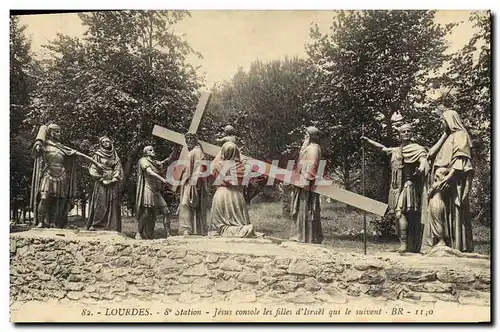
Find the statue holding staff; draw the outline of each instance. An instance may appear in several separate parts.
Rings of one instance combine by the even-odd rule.
[[[74,206],[73,199],[76,195],[76,159],[80,158],[95,165],[98,168],[102,168],[102,165],[90,157],[74,149],[68,147],[60,143],[61,133],[61,128],[57,124],[41,125],[32,150],[32,155],[35,159],[32,180],[30,203],[31,208],[34,214],[34,220],[38,227],[52,227],[65,228],[67,224],[68,214]]]
[[[364,136],[362,138],[372,145],[379,148],[391,156],[391,179],[388,203],[388,213],[394,213],[397,221],[396,226],[401,243],[399,250],[401,252],[419,252],[422,238],[422,230],[421,223],[426,223],[426,215],[427,193],[425,177],[428,171],[427,152],[425,148],[418,144],[412,142],[412,126],[409,124],[403,124],[399,129],[401,144],[399,147],[387,147]]]

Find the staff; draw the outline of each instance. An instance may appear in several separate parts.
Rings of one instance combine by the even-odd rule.
[[[365,196],[365,153],[364,142],[363,140],[362,147],[362,195]],[[367,252],[367,228],[366,215],[366,211],[363,211],[364,235],[364,253],[366,256]],[[362,124],[362,136],[364,136],[364,124]]]

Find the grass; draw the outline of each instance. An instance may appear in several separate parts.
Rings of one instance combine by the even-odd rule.
[[[324,238],[323,244],[329,246],[362,254],[364,248],[363,239],[363,212],[337,203],[325,203],[321,207],[321,219]],[[275,202],[251,204],[249,208],[250,218],[257,232],[261,232],[273,237],[285,239],[290,238],[291,220],[282,216],[281,204]],[[372,253],[382,251],[395,251],[399,245],[397,238],[381,239],[374,235],[375,230],[369,221],[375,217],[367,213],[367,252]],[[490,254],[490,229],[484,225],[473,225],[473,230],[475,246],[475,252],[482,254]],[[137,230],[137,222],[136,217],[122,217],[122,231],[126,236],[135,237]],[[160,216],[157,220],[155,228],[155,238],[164,238],[166,234]],[[70,223],[73,227],[84,228],[85,220],[80,217],[70,217]],[[178,232],[178,217],[171,214],[171,234],[175,236]]]
[[[355,252],[362,253],[364,250],[363,235],[364,226],[363,217],[363,212],[338,203],[322,203],[321,208],[321,220],[324,239],[322,244],[341,249],[346,249]],[[254,224],[257,231],[265,233],[270,236],[286,239],[290,236],[291,221],[287,218],[283,217],[281,213],[281,205],[278,203],[259,203],[261,204],[252,205],[249,210],[251,220]],[[394,251],[400,246],[397,237],[382,239],[375,235],[375,229],[369,221],[377,217],[368,213],[366,217],[367,223],[367,252],[370,253],[381,251]],[[475,246],[475,252],[482,254],[490,254],[491,245],[490,247],[490,229],[484,225],[473,225],[473,235]]]

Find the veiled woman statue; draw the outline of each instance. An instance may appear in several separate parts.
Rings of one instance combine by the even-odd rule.
[[[429,158],[432,162],[430,177],[431,187],[429,191],[429,222],[424,234],[424,241],[421,252],[427,252],[433,245],[445,245],[464,252],[472,252],[473,248],[472,230],[469,206],[469,195],[473,174],[473,169],[471,158],[472,141],[457,112],[452,110],[447,110],[443,112],[441,121],[444,132],[440,139],[429,151]]]
[[[119,183],[123,176],[123,171],[121,162],[112,142],[108,137],[104,136],[99,139],[99,147],[93,157],[97,162],[103,165],[103,169],[99,169],[93,165],[89,168],[90,176],[95,180],[94,187],[90,201],[90,206],[87,227],[90,230],[100,229],[121,232],[121,205],[119,191]]]
[[[236,144],[229,141],[222,146],[220,156],[213,161],[212,166],[212,176],[215,178],[213,183],[217,188],[212,201],[211,218],[211,224],[216,229],[218,234],[223,237],[255,237],[256,235],[251,224],[246,203],[243,194],[243,180],[250,170],[241,159],[240,152]]]
[[[321,244],[324,238],[322,230],[321,219],[320,196],[309,189],[314,186],[318,177],[318,170],[321,157],[321,148],[319,144],[320,131],[315,127],[311,126],[306,128],[304,140],[299,153],[298,164],[295,172],[303,177],[307,184],[305,188],[296,187],[292,193],[291,206],[291,232],[290,240],[298,242]]]

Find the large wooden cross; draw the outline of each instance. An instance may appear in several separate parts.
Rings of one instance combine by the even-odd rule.
[[[334,184],[320,185],[310,189],[316,193],[379,216],[384,216],[388,205],[361,195],[346,190],[333,185]],[[296,173],[249,157],[245,157],[247,162],[259,165],[265,165],[265,170],[261,168],[257,173],[273,178],[277,178],[281,181],[300,187],[305,187],[300,184],[306,181],[298,181],[297,176],[301,177]],[[155,125],[152,134],[156,136],[184,146],[179,157],[179,161],[186,161],[188,153],[185,140],[184,135],[157,125]],[[192,133],[196,133],[211,94],[205,91],[201,96],[188,132]],[[199,142],[204,152],[212,156],[216,156],[219,152],[221,147],[199,140]],[[175,192],[179,186],[177,184],[180,179],[184,167],[181,164],[174,169],[173,175],[175,182],[171,181],[172,188]]]

